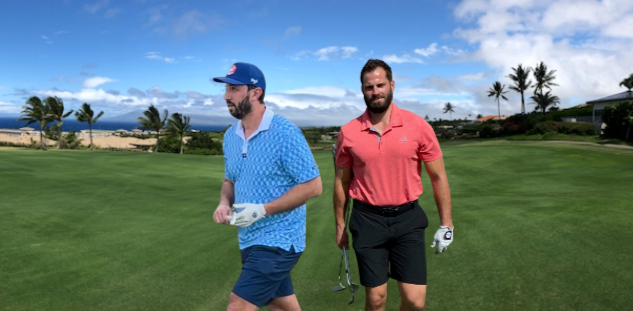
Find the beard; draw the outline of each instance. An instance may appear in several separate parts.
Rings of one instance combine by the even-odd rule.
[[[232,105],[234,106],[234,110],[232,111],[229,109],[230,114],[237,119],[241,120],[242,119],[249,114],[252,110],[252,105],[247,96],[246,98],[245,98],[237,104],[234,103],[228,100],[227,101],[227,105]]]
[[[391,90],[389,93],[382,96],[373,96],[369,98],[365,97],[364,98],[367,108],[370,112],[375,113],[382,113],[386,111],[389,107],[392,101],[393,97],[393,93]],[[382,103],[374,101],[380,98],[384,98],[384,101]]]

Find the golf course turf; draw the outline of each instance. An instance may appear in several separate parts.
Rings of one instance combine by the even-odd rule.
[[[240,273],[241,265],[235,227],[214,224],[212,216],[217,204],[224,173],[222,156],[48,150],[44,151],[0,147],[0,310],[225,310],[230,291]],[[562,143],[493,141],[442,145],[452,193],[455,239],[444,254],[437,255],[427,246],[428,275],[427,310],[627,310],[633,303],[633,149]],[[333,167],[331,152],[318,150],[314,152],[323,180],[323,195],[308,201],[307,248],[292,273],[295,290],[303,310],[363,310],[365,296],[363,287],[357,292],[356,302],[348,307],[349,291],[330,292],[337,283],[340,253],[335,244],[332,198]],[[429,246],[439,223],[428,176],[423,174],[424,193],[419,200],[431,223],[425,234]],[[389,280],[387,310],[398,310],[400,301],[395,281]],[[359,283],[356,259],[351,251],[352,281]]]

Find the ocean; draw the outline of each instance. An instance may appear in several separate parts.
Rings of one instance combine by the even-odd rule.
[[[114,121],[100,120],[93,124],[92,123],[92,128],[98,130],[114,130],[123,129],[129,131],[139,127],[139,123],[135,122],[120,122]],[[77,132],[88,129],[88,124],[80,122],[74,119],[66,118],[64,121],[62,128],[64,132],[72,130]],[[18,129],[26,126],[26,122],[20,121],[16,121],[17,118],[0,117],[0,129]],[[228,126],[192,124],[190,130],[197,130],[211,132],[217,132],[223,130]],[[27,125],[30,127],[39,130],[39,123],[34,123]],[[151,130],[150,128],[145,130]]]

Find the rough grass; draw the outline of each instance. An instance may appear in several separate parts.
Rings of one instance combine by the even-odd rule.
[[[49,150],[43,151],[0,147],[0,310],[223,310],[240,271],[240,261],[235,228],[213,224],[212,213],[217,205],[223,173],[223,157],[210,156]],[[435,255],[427,248],[429,277],[427,310],[626,310],[633,304],[633,272],[631,268],[633,229],[631,179],[633,168],[633,150],[560,143],[487,141],[482,143],[446,144],[443,148],[453,196],[455,231],[455,241],[444,254]],[[308,203],[307,249],[293,272],[295,289],[304,310],[362,310],[364,298],[362,288],[353,305],[347,306],[349,291],[333,293],[329,289],[337,284],[339,252],[334,243],[334,224],[331,204],[333,171],[330,151],[314,151],[324,182],[324,194]],[[423,181],[425,191],[420,201],[430,219],[427,246],[439,223],[429,182],[426,176]],[[399,301],[396,284],[390,280],[387,310],[398,310]],[[359,281],[352,251],[353,279]]]

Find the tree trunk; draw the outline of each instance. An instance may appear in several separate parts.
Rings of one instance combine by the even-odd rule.
[[[498,98],[497,97],[498,107],[498,121],[501,122],[500,115],[500,102]]]
[[[90,142],[90,150],[93,150],[93,139],[92,135],[91,122],[88,122],[89,126],[89,130]]]
[[[43,133],[44,124],[41,121],[40,124],[40,145],[42,150],[46,150],[46,147],[44,142]]]
[[[627,130],[625,141],[628,141],[629,139],[629,137],[631,125],[629,123]]]
[[[521,97],[522,101],[521,112],[523,114],[525,114],[525,110],[524,95],[522,91],[521,93]]]
[[[160,129],[158,129],[157,132],[157,141],[155,149],[155,153],[158,153],[159,147],[159,143]]]
[[[180,138],[181,146],[180,150],[180,154],[183,154],[184,143],[183,142],[183,137],[181,134]]]
[[[57,148],[58,150],[61,149],[62,135],[62,130],[61,126],[58,125],[58,139]]]

